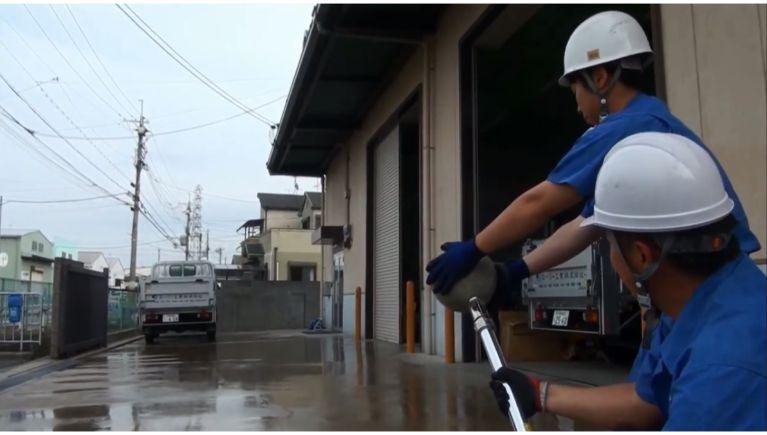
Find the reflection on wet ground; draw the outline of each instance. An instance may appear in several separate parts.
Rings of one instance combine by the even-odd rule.
[[[433,356],[403,354],[397,345],[373,341],[356,344],[353,339],[339,335],[309,336],[290,331],[222,335],[217,343],[206,343],[204,336],[186,335],[163,337],[156,346],[136,343],[85,359],[77,366],[16,386],[0,393],[0,430],[403,430],[510,430],[509,425],[500,414],[488,386],[488,368],[483,364],[446,365]],[[533,422],[536,429],[574,428],[572,423],[549,416],[537,416]]]

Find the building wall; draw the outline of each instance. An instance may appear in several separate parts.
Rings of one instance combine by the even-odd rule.
[[[104,268],[105,269],[109,268],[108,262],[106,260],[103,255],[101,255],[91,264],[86,264],[85,267],[91,270],[102,272]]]
[[[459,67],[458,46],[461,38],[486,8],[486,5],[455,5],[449,7],[441,19],[435,39],[429,42],[435,71],[432,87],[432,129],[436,170],[434,188],[435,238],[432,242],[433,253],[443,241],[460,239],[460,211],[455,207],[461,201],[460,168],[460,141],[458,96],[459,88]],[[345,253],[344,310],[356,287],[362,287],[364,307],[367,266],[366,258],[367,156],[368,143],[375,133],[406,99],[423,82],[425,49],[422,45],[408,61],[372,107],[361,126],[342,147],[329,166],[327,174],[324,215],[325,225],[346,225],[346,204],[344,196],[346,176],[346,152],[350,155],[349,173],[350,187],[350,222],[352,226],[352,247]],[[436,315],[435,334],[436,353],[444,355],[443,310],[435,301],[431,306]],[[325,260],[325,277],[332,277],[332,262]],[[460,322],[456,314],[456,342],[460,343]],[[354,323],[344,321],[344,331],[353,333]],[[332,259],[332,247],[325,247],[324,259]],[[363,315],[363,329],[366,320]]]
[[[19,248],[19,238],[2,238],[0,241],[0,253],[5,253],[7,256],[7,262],[6,266],[0,268],[0,278],[19,280],[19,274],[18,270],[20,261]]]
[[[297,210],[266,210],[266,225],[264,231],[268,231],[274,228],[301,228],[301,224]],[[264,216],[262,211],[262,217]]]
[[[262,242],[265,251],[264,260],[269,269],[269,278],[274,277],[276,272],[276,280],[288,280],[288,262],[305,263],[312,263],[316,265],[317,280],[319,280],[321,257],[321,251],[319,245],[313,245],[311,239],[312,230],[306,230],[300,229],[273,229],[266,233],[262,238]],[[277,254],[276,261],[273,254],[275,246],[277,249]],[[279,267],[275,266],[279,263]]]
[[[762,250],[752,255],[755,260],[764,260],[767,255],[767,177],[767,66],[767,5],[674,5],[666,4],[661,6],[663,45],[668,102],[672,111],[696,131],[721,162],[732,182],[744,206],[752,229],[762,245]]]

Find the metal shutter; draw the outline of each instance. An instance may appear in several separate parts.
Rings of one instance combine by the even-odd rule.
[[[373,243],[374,327],[374,335],[376,339],[397,343],[400,341],[400,303],[399,290],[401,278],[400,265],[400,243],[399,156],[399,128],[395,127],[383,141],[377,145],[374,155],[374,212],[373,225],[374,239]]]

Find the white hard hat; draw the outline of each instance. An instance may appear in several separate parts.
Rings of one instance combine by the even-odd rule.
[[[669,133],[646,132],[632,135],[618,142],[605,157],[596,181],[594,214],[583,222],[581,226],[593,225],[613,230],[631,232],[674,232],[704,226],[726,217],[733,209],[734,203],[725,190],[721,176],[711,155],[701,146],[685,137]]]
[[[636,20],[626,13],[615,11],[606,11],[592,16],[584,21],[573,31],[566,45],[564,56],[564,71],[558,82],[563,86],[569,86],[570,82],[567,76],[574,72],[620,59],[625,60],[621,64],[624,68],[641,70],[643,66],[641,61],[635,58],[625,59],[641,54],[652,54],[652,50],[644,31]]]

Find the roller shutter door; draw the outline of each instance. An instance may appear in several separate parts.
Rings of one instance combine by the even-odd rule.
[[[401,284],[400,259],[400,220],[399,177],[400,168],[399,155],[399,128],[395,127],[383,141],[377,145],[374,154],[374,169],[373,254],[374,316],[374,338],[395,343],[400,342],[400,295],[399,288]]]

